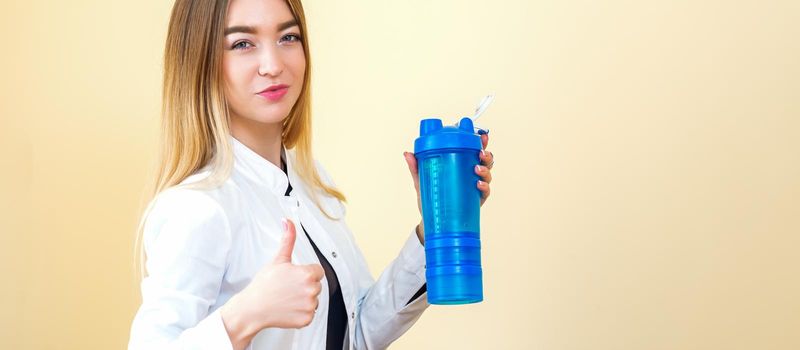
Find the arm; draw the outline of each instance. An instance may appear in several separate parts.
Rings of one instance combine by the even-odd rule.
[[[410,234],[398,256],[383,272],[375,283],[360,297],[356,311],[355,328],[355,349],[382,349],[387,347],[409,329],[419,318],[429,305],[426,294],[423,288],[425,284],[425,251],[414,229]],[[423,289],[422,294],[414,296]]]
[[[233,349],[219,309],[209,313],[209,309],[217,300],[231,245],[231,234],[225,214],[216,202],[202,193],[190,190],[172,189],[159,195],[147,217],[143,235],[144,248],[147,254],[146,268],[149,275],[142,280],[141,288],[143,301],[133,321],[128,349]]]
[[[399,254],[375,281],[368,270],[366,261],[360,249],[355,243],[355,237],[345,224],[345,230],[354,244],[354,248],[361,270],[361,283],[364,287],[360,288],[355,312],[356,316],[349,326],[355,329],[355,349],[384,349],[408,330],[428,307],[425,285],[426,281],[425,274],[424,228],[421,224],[412,230]],[[315,163],[323,181],[330,186],[337,187],[320,162]],[[345,207],[339,203],[343,214]]]

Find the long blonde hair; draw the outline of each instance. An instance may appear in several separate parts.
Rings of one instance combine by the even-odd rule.
[[[221,62],[225,20],[229,0],[176,0],[173,6],[166,39],[164,62],[161,120],[162,132],[159,155],[154,183],[148,194],[148,204],[142,216],[136,233],[135,256],[139,258],[139,279],[145,276],[144,268],[145,254],[142,244],[142,232],[145,220],[152,206],[152,200],[161,192],[180,183],[188,177],[209,164],[211,169],[210,175],[200,181],[182,185],[193,188],[212,188],[220,185],[229,177],[233,166],[233,152],[228,138],[230,134],[228,107],[223,88]],[[283,123],[282,142],[286,148],[295,150],[296,159],[294,163],[297,173],[305,183],[315,190],[311,191],[312,199],[325,215],[334,220],[320,205],[315,192],[320,191],[345,202],[345,197],[341,192],[322,181],[314,163],[311,148],[311,112],[310,95],[311,65],[305,16],[301,0],[286,0],[300,28],[306,64],[302,90],[298,99]]]

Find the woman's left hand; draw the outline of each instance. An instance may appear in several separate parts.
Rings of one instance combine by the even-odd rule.
[[[476,186],[481,192],[480,206],[482,206],[488,198],[490,194],[490,184],[492,180],[491,170],[493,166],[494,160],[492,152],[486,150],[488,143],[488,134],[480,135],[483,149],[479,155],[480,161],[480,165],[477,165],[474,171],[482,179],[477,182]],[[421,200],[419,182],[419,177],[416,156],[411,152],[404,152],[404,156],[413,180],[415,189],[417,193],[417,200],[418,208],[421,214]]]

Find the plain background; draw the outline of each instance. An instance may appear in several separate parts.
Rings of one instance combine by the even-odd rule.
[[[310,0],[306,2],[314,69],[315,151],[349,199],[348,220],[376,276],[393,259],[418,218],[415,195],[402,152],[411,150],[421,117],[440,117],[452,122],[471,113],[481,97],[492,91],[498,96],[479,124],[492,130],[489,148],[497,157],[491,198],[481,211],[485,302],[466,306],[432,306],[393,349],[800,349],[800,98],[800,1],[606,1]],[[133,236],[155,160],[163,47],[171,1],[3,1],[0,5],[0,99],[0,199],[0,349],[122,349],[127,345],[130,322],[141,300],[133,268]]]

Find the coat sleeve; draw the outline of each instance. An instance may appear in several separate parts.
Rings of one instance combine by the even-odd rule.
[[[362,269],[360,285],[366,286],[360,289],[353,324],[349,327],[355,327],[355,337],[353,345],[355,349],[384,349],[406,332],[419,318],[429,305],[426,291],[414,298],[426,283],[425,270],[425,251],[416,234],[416,229],[412,228],[410,233],[398,255],[381,274],[376,282],[370,274],[366,261],[360,249],[356,245],[354,249]],[[335,183],[320,163],[316,162],[322,180],[335,188]],[[352,241],[356,242],[351,231],[346,229]]]
[[[425,269],[425,256],[424,249],[416,235],[415,229],[412,229],[410,234],[399,254],[382,273],[374,284],[359,297],[356,313],[355,324],[355,339],[354,348],[359,349],[384,349],[406,332],[419,318],[429,305],[426,292],[412,300],[413,296],[426,284]]]
[[[146,263],[147,276],[141,281],[142,303],[133,320],[128,348],[132,350],[137,349],[233,349],[218,310],[210,310],[217,300],[231,245],[231,234],[228,222],[223,210],[216,201],[199,191],[183,189],[170,189],[158,195],[145,219],[143,242],[147,258]]]

